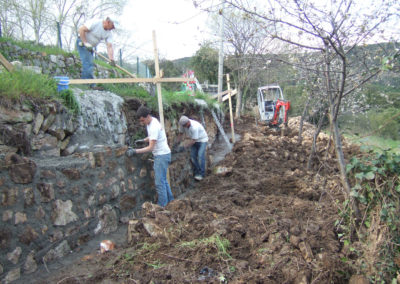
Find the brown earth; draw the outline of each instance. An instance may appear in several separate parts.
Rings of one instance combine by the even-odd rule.
[[[343,201],[343,194],[334,158],[331,153],[319,153],[324,158],[322,165],[310,171],[306,170],[311,141],[312,127],[306,124],[305,138],[301,145],[297,145],[297,130],[298,120],[291,119],[286,135],[281,136],[279,131],[255,124],[254,118],[246,117],[236,122],[235,129],[242,138],[219,165],[219,172],[209,173],[205,179],[197,184],[195,189],[181,199],[173,201],[164,209],[149,203],[145,203],[140,218],[131,221],[126,244],[103,254],[97,250],[36,283],[222,283],[347,283],[352,272],[341,259],[345,254],[333,223],[339,219],[337,201]],[[322,149],[327,145],[328,137],[323,135],[318,143],[318,149]],[[347,147],[345,153],[347,158],[357,148]]]

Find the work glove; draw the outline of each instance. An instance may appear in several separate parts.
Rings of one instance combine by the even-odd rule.
[[[111,59],[110,64],[112,67],[116,67],[116,65],[115,60],[112,60]]]
[[[136,151],[136,149],[134,149],[130,147],[129,147],[125,153],[125,154],[127,157],[131,157],[137,154]]]
[[[84,45],[87,49],[88,51],[93,52],[93,47],[90,43],[86,42],[85,44],[84,42]]]

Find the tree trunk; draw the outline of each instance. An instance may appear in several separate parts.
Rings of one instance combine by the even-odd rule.
[[[237,88],[236,101],[235,118],[236,119],[240,118],[241,112],[242,96],[242,90],[241,86],[238,86]]]
[[[313,138],[313,142],[311,152],[309,156],[308,162],[307,165],[307,169],[310,170],[313,163],[313,161],[316,151],[316,141],[320,132],[322,128],[323,122],[327,114],[327,111],[325,111],[321,116],[318,123],[318,126],[314,134]]]
[[[348,198],[350,195],[350,186],[349,182],[347,178],[346,169],[346,164],[343,152],[342,143],[340,135],[340,133],[337,121],[335,118],[335,115],[331,109],[329,116],[330,123],[332,127],[335,152],[339,168],[341,180],[346,192]]]
[[[300,145],[302,142],[302,132],[304,120],[306,115],[309,104],[309,103],[311,99],[312,94],[310,94],[309,98],[308,98],[304,107],[302,115],[300,120],[299,127],[298,141],[296,142]]]

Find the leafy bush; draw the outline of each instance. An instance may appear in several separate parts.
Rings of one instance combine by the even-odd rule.
[[[57,95],[57,84],[54,79],[50,78],[46,75],[37,74],[31,71],[17,70],[13,72],[4,72],[0,73],[0,96],[2,96],[11,99],[18,99],[22,96],[25,96],[37,98],[48,98]]]
[[[347,167],[347,172],[352,183],[351,196],[359,202],[362,219],[357,221],[353,218],[349,200],[344,201],[344,208],[340,213],[343,219],[336,224],[341,232],[338,235],[345,246],[349,247],[349,254],[356,268],[363,270],[358,274],[364,274],[369,277],[372,283],[389,283],[396,278],[397,268],[395,262],[399,260],[400,252],[398,244],[400,237],[400,156],[384,150],[384,153],[370,153],[360,158],[352,157]]]

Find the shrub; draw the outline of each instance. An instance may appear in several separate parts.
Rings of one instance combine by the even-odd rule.
[[[57,92],[57,84],[54,79],[51,78],[46,75],[37,74],[31,71],[25,70],[17,70],[13,72],[4,72],[0,73],[0,96],[5,97],[11,99],[18,99],[22,96],[34,97],[35,98],[48,98],[54,96]]]

